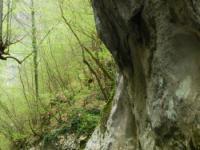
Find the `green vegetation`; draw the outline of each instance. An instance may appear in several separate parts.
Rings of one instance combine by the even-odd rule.
[[[66,149],[67,146],[77,149],[83,149],[88,139],[101,120],[108,120],[107,112],[112,101],[115,84],[115,65],[111,55],[99,39],[95,30],[93,15],[89,0],[55,0],[51,1],[47,0],[1,0],[3,3],[3,15],[5,19],[0,19],[2,23],[2,32],[0,34],[2,38],[2,43],[6,43],[7,36],[8,38],[7,46],[4,51],[0,50],[0,59],[2,59],[0,65],[1,74],[0,109],[0,149],[5,150],[14,149],[18,150],[35,148],[40,149]]]

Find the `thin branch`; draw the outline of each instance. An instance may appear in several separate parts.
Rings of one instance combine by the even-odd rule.
[[[97,74],[90,64],[89,64],[87,60],[83,59],[85,60],[83,60],[86,65],[87,65],[89,69],[95,77],[97,81],[101,91],[104,96],[104,98],[108,101],[109,100],[107,95],[101,83],[100,79],[99,79]]]
[[[96,63],[106,76],[112,81],[114,81],[114,80],[111,76],[102,65],[99,61],[99,60],[95,58],[95,57],[89,49],[83,45],[81,41],[76,33],[69,22],[68,21],[64,15],[64,11],[63,10],[62,5],[63,4],[59,3],[60,10],[61,12],[61,16],[63,19],[65,23],[68,27],[78,42],[78,43],[82,49],[83,51],[82,50],[83,54],[85,50],[86,51]]]
[[[39,43],[38,46],[40,46],[48,36],[54,29],[60,22],[59,20],[59,22],[50,28],[49,30],[44,36]]]
[[[19,59],[15,57],[10,55],[6,56],[2,56],[2,58],[0,58],[0,59],[4,60],[11,59],[15,60],[17,63],[21,64],[30,57],[33,53],[32,51],[31,53],[26,56],[26,57],[21,60],[19,60]]]
[[[9,46],[10,46],[17,43],[21,42],[27,35],[24,35],[23,37],[13,42],[10,42],[6,44]]]

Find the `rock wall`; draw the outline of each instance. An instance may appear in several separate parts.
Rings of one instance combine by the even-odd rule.
[[[86,150],[196,150],[200,149],[200,58],[200,1],[196,0],[99,0],[92,0],[94,11],[97,30],[102,40],[111,52],[120,70],[117,89],[109,119],[107,120],[106,132],[102,132],[98,127],[86,146]]]

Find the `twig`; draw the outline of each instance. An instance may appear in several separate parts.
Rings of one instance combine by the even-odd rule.
[[[88,61],[84,59],[83,62],[87,65],[89,69],[95,77],[97,81],[102,93],[104,97],[107,101],[109,100],[107,95],[101,83],[100,79],[99,79],[97,74],[92,67],[88,62]]]
[[[40,46],[48,36],[54,29],[56,25],[57,25],[61,22],[60,21],[51,28],[49,30],[44,36],[41,40],[38,45]]]

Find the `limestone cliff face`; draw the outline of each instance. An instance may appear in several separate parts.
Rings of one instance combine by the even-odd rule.
[[[118,85],[111,112],[107,124],[106,132],[104,134],[98,127],[86,146],[86,150],[196,150],[200,149],[200,0],[93,0],[93,5],[97,30],[102,40],[111,52],[119,67],[120,73],[118,81]]]

